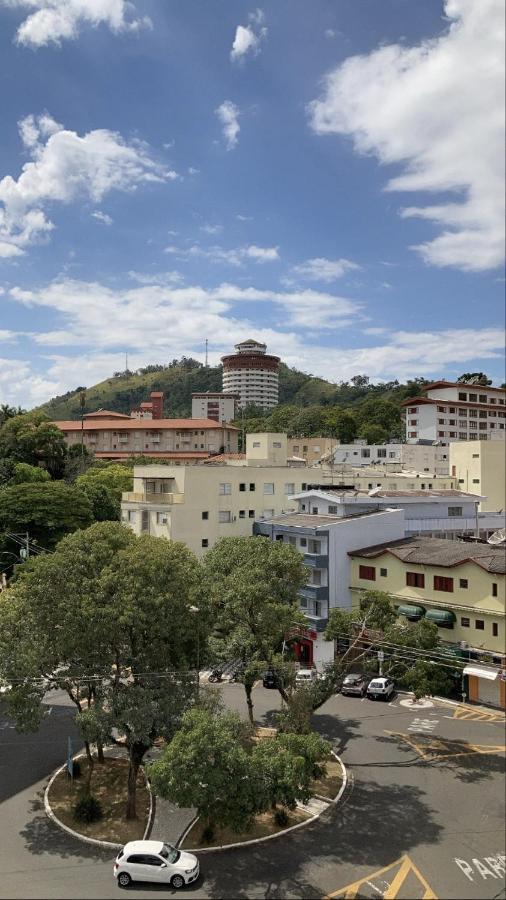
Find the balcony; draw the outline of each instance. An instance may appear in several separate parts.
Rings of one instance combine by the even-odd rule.
[[[310,601],[328,601],[328,586],[307,584],[298,591],[299,595]]]
[[[324,554],[318,554],[304,553],[304,565],[315,568],[321,568],[328,569],[328,555]]]
[[[122,495],[122,502],[133,502],[148,503],[168,505],[180,504],[184,503],[184,494],[180,493],[128,492],[124,492]]]

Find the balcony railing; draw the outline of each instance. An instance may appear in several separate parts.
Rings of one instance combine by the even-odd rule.
[[[328,568],[328,555],[324,554],[316,554],[304,553],[304,564],[307,566],[317,568]]]
[[[180,504],[184,503],[184,494],[180,493],[129,492],[124,492],[122,495],[122,502],[133,502],[152,503],[158,505],[162,504],[167,505]]]
[[[328,586],[322,585],[315,585],[307,584],[299,590],[299,595],[309,600],[317,601],[328,600]]]

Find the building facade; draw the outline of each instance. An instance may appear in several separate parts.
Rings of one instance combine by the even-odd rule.
[[[228,393],[208,392],[202,392],[200,393],[192,393],[192,419],[207,419],[221,423],[233,421],[235,417],[237,404],[240,396]]]
[[[307,438],[288,438],[288,456],[302,459],[310,466],[318,463],[322,460],[327,460],[332,453],[336,445],[336,439],[325,437],[313,437]]]
[[[401,471],[397,470],[391,471],[388,465],[371,468],[362,467],[356,468],[349,466],[323,466],[314,470],[319,482],[337,486],[341,484],[352,487],[356,490],[367,491],[378,488],[385,490],[399,490],[406,491],[445,490],[457,488],[457,479],[449,475],[445,476]]]
[[[368,445],[365,440],[357,440],[350,444],[344,444],[340,443],[336,445],[333,454],[333,461],[335,465],[344,464],[348,464],[355,467],[368,466],[372,464],[401,463],[401,450],[402,446],[400,442],[378,445]]]
[[[499,669],[505,666],[505,560],[504,547],[413,537],[408,539],[350,551],[351,567],[351,588],[354,598],[353,606],[358,606],[361,592],[372,589],[384,591],[390,595],[400,617],[406,624],[424,618],[437,624],[443,642],[463,649],[470,664],[463,669],[469,680],[467,693],[471,700],[506,706],[505,682],[500,677]]]
[[[406,410],[406,439],[421,439],[433,441],[443,439],[449,442],[458,441],[504,439],[506,420],[506,389],[440,381],[424,386],[420,396],[403,401],[402,405]]]
[[[483,495],[483,499],[480,504],[480,510],[506,510],[506,459],[505,455],[506,445],[499,441],[473,441],[471,442],[458,442],[451,445],[450,450],[450,463],[452,476],[456,478],[460,489],[468,491],[475,491]]]
[[[445,477],[450,474],[449,449],[449,442],[445,440],[434,441],[416,441],[412,439],[406,443],[401,445],[401,454],[400,458],[402,470],[408,470],[419,473],[430,473],[434,475]]]
[[[266,345],[250,339],[235,345],[236,353],[222,357],[223,371],[223,392],[239,395],[238,405],[243,408],[251,404],[255,405],[264,409],[270,409],[278,405],[279,389],[279,357],[266,354]]]

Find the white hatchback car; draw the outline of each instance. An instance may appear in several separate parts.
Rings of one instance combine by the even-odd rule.
[[[393,680],[387,677],[380,676],[371,680],[367,688],[366,694],[369,699],[375,699],[377,698],[388,699],[393,695],[395,688]]]
[[[119,853],[115,861],[113,873],[121,887],[127,887],[132,882],[139,881],[169,884],[174,888],[180,888],[195,881],[199,875],[199,860],[192,854],[180,851],[169,844],[158,841],[139,840],[127,843]]]
[[[305,685],[309,686],[314,683],[317,679],[317,674],[314,669],[306,668],[302,668],[297,671],[295,678],[295,683],[296,687],[304,686]]]

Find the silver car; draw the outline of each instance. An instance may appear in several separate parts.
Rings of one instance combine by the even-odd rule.
[[[113,873],[121,887],[127,887],[134,881],[168,884],[177,889],[195,881],[199,875],[199,863],[197,857],[192,854],[180,851],[169,844],[158,841],[139,840],[127,843],[119,853],[115,861]]]

